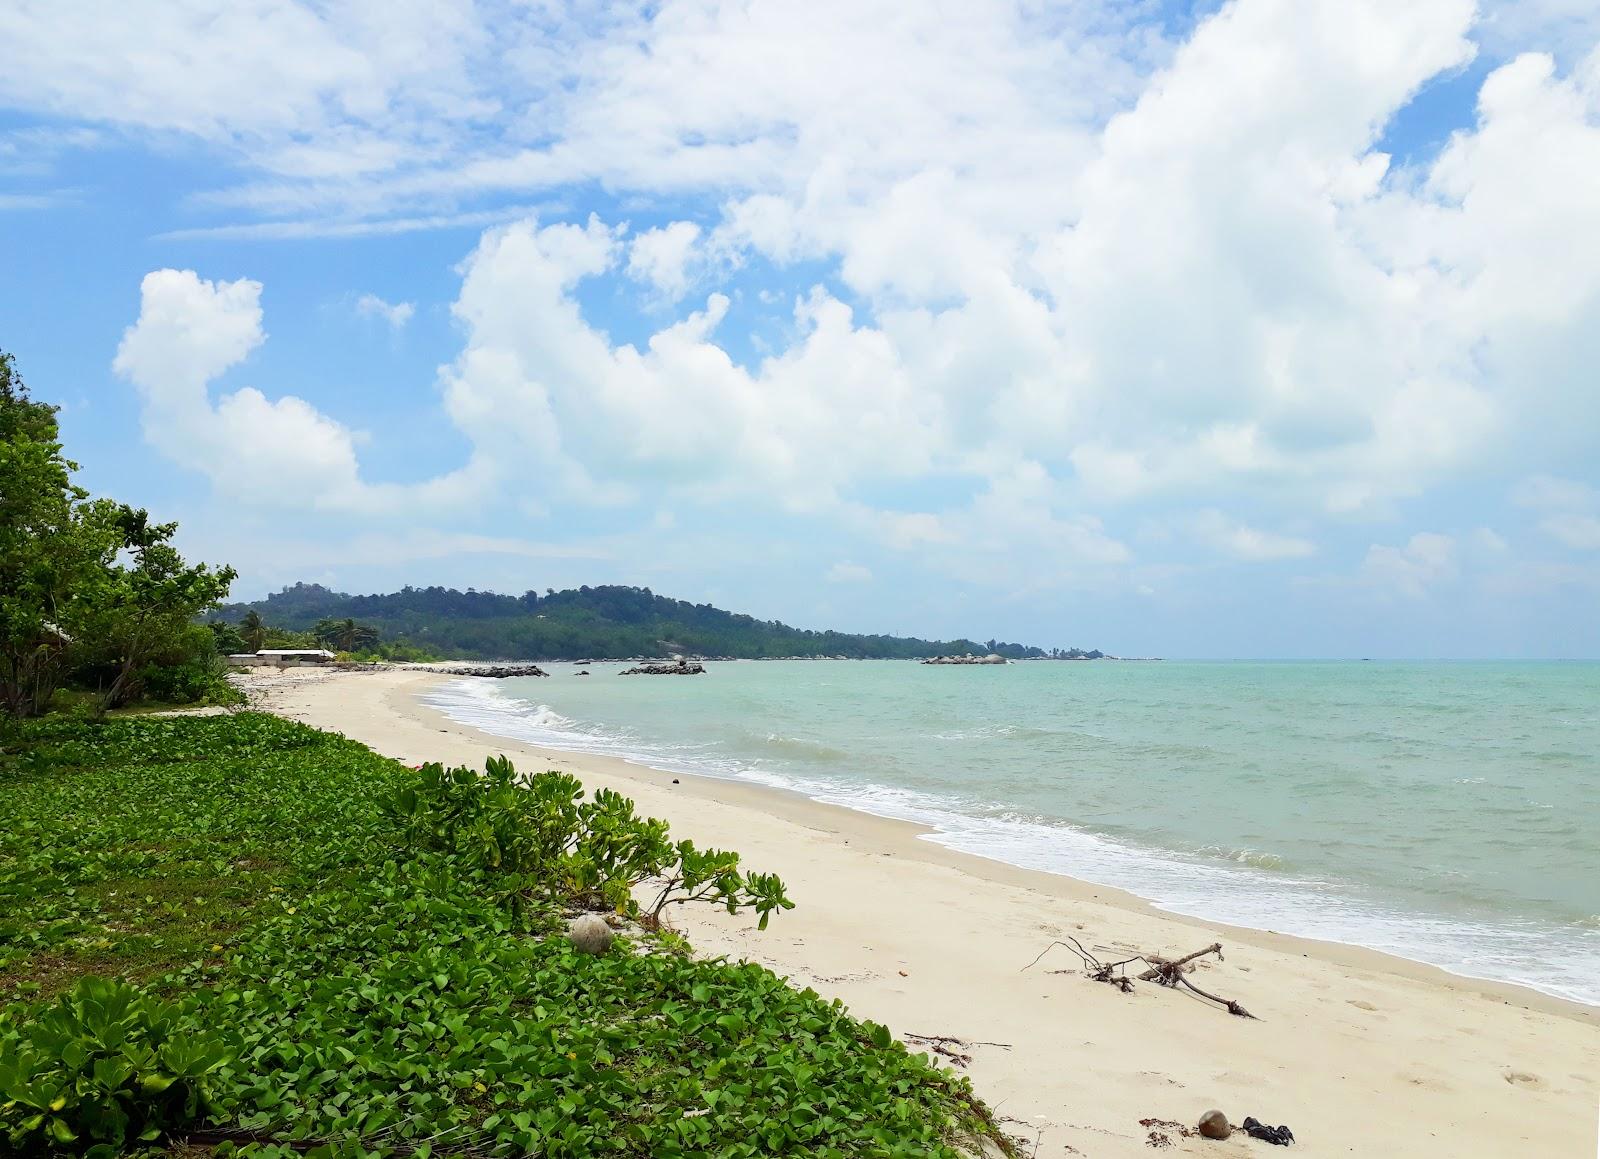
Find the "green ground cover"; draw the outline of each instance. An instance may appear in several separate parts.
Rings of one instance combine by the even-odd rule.
[[[539,780],[539,791],[509,800],[506,774],[471,780],[436,768],[416,772],[345,739],[258,713],[216,717],[24,722],[0,740],[0,1153],[113,1155],[139,1150],[235,1150],[262,1155],[657,1156],[937,1156],[1008,1147],[964,1081],[939,1072],[875,1025],[754,965],[693,959],[670,934],[624,939],[599,958],[578,954],[561,932],[561,911],[577,898],[633,908],[617,885],[651,871],[678,880],[677,893],[765,916],[782,913],[782,884],[710,851],[685,850],[617,799],[579,801],[562,780]],[[581,835],[560,841],[559,824]]]

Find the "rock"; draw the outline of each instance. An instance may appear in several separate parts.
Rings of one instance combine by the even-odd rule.
[[[535,664],[472,664],[455,666],[415,665],[416,669],[435,672],[444,675],[478,677],[496,679],[529,676],[543,677],[549,675]]]
[[[616,936],[613,931],[603,918],[595,914],[584,914],[573,920],[569,926],[569,937],[576,949],[583,954],[601,955],[607,952]]]
[[[1202,1136],[1212,1139],[1226,1139],[1232,1134],[1232,1128],[1225,1114],[1218,1109],[1208,1110],[1198,1121],[1198,1130]]]
[[[678,661],[673,663],[661,664],[645,664],[623,671],[621,675],[689,675],[702,674],[706,671],[701,663]]]

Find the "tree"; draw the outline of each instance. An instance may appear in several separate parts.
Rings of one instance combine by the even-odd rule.
[[[214,664],[214,636],[192,620],[224,598],[235,575],[233,569],[188,565],[170,542],[177,525],[152,523],[148,513],[107,499],[93,499],[71,480],[77,465],[63,456],[55,407],[31,399],[10,356],[0,351],[0,705],[11,716],[33,716],[45,710],[58,686],[67,678],[95,687],[99,712],[119,704],[144,680],[173,686]]]
[[[208,626],[213,636],[213,647],[216,654],[225,656],[244,652],[248,646],[245,637],[234,625],[220,621],[213,621]]]
[[[348,619],[341,626],[339,640],[340,650],[351,651],[370,647],[378,642],[379,634],[377,630],[367,624],[360,624]]]
[[[242,638],[246,647],[252,652],[260,651],[263,646],[268,630],[258,612],[251,610],[246,613],[240,622],[238,631]]]
[[[62,455],[55,407],[31,400],[9,354],[0,351],[0,701],[10,716],[34,716],[46,708],[67,667],[67,652],[81,630],[81,613],[86,605],[77,598],[85,582],[108,563],[115,551],[114,504],[88,502],[87,492],[70,482],[77,465]]]
[[[118,504],[114,510],[119,553],[126,552],[132,566],[114,563],[93,577],[82,596],[86,603],[84,651],[100,659],[110,672],[110,680],[99,689],[96,705],[100,714],[126,700],[131,676],[146,662],[189,630],[194,619],[223,600],[237,573],[229,566],[213,571],[207,564],[188,565],[170,541],[177,528],[176,523],[153,524],[147,511]]]
[[[332,646],[340,651],[351,652],[376,643],[379,637],[377,630],[367,625],[358,623],[352,618],[346,618],[342,621],[324,617],[316,625],[312,632],[319,643]]]
[[[325,646],[334,643],[334,636],[338,629],[338,621],[330,617],[323,617],[314,624],[311,630],[312,637],[317,644]]]

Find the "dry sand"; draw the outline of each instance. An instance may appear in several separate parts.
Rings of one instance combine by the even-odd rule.
[[[685,909],[670,915],[701,951],[755,960],[904,1034],[946,1035],[972,1041],[970,1074],[979,1092],[1017,1134],[1040,1138],[1037,1155],[1110,1159],[1151,1153],[1150,1118],[1193,1124],[1208,1107],[1293,1128],[1299,1148],[1285,1153],[1239,1134],[1222,1143],[1165,1132],[1173,1155],[1263,1155],[1586,1159],[1595,1153],[1600,1084],[1600,1011],[1511,987],[1471,981],[1379,953],[1166,915],[1119,891],[960,854],[918,839],[923,830],[755,786],[678,776],[608,758],[538,749],[454,723],[417,700],[440,676],[411,671],[331,675],[293,671],[249,677],[262,707],[354,738],[408,763],[436,760],[479,766],[488,755],[505,752],[522,769],[569,769],[594,788],[615,787],[698,843],[740,850],[749,866],[781,874],[798,906],[760,933],[745,919]],[[1198,985],[1239,1001],[1262,1020],[1248,1021],[1184,993],[1143,985],[1131,996],[1082,977],[1072,954],[1057,947],[1037,967],[1022,969],[1052,941],[1071,935],[1105,959],[1140,951],[1175,956],[1221,940],[1227,960],[1206,960],[1194,976]]]

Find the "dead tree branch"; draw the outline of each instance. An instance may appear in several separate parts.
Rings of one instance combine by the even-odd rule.
[[[1220,943],[1214,943],[1209,946],[1176,960],[1169,961],[1154,957],[1148,959],[1152,964],[1152,968],[1139,975],[1140,981],[1163,981],[1163,984],[1172,984],[1165,979],[1174,975],[1177,970],[1198,958],[1215,953],[1222,961],[1222,947]]]
[[[972,1061],[972,1056],[964,1049],[974,1046],[992,1046],[1010,1049],[1012,1044],[993,1042],[963,1040],[955,1036],[941,1035],[929,1035],[906,1032],[901,1037],[925,1046],[935,1054],[948,1060],[954,1065],[963,1068],[967,1067]]]
[[[1120,961],[1102,962],[1072,937],[1065,941],[1052,941],[1023,971],[1036,964],[1053,948],[1059,946],[1071,950],[1080,958],[1087,976],[1093,980],[1110,984],[1127,993],[1132,993],[1135,979],[1126,974],[1125,967],[1136,962],[1143,962],[1150,968],[1136,976],[1138,981],[1149,981],[1171,988],[1183,987],[1203,998],[1220,1005],[1236,1016],[1260,1020],[1237,1002],[1210,993],[1197,987],[1188,979],[1184,968],[1197,959],[1214,953],[1222,961],[1222,944],[1216,943],[1178,959],[1168,960],[1153,956],[1137,955]]]
[[[1226,999],[1203,990],[1196,986],[1186,977],[1179,976],[1178,981],[1185,987],[1201,997],[1218,1004],[1227,1009],[1230,1014],[1255,1020],[1261,1020],[1249,1012],[1236,1001]]]
[[[925,1046],[933,1053],[948,1060],[954,1065],[964,1069],[972,1062],[971,1055],[952,1047],[969,1045],[959,1039],[947,1036],[926,1036],[907,1033],[902,1037]]]
[[[1094,955],[1085,949],[1076,938],[1069,937],[1066,942],[1052,941],[1028,966],[1022,967],[1024,971],[1036,964],[1054,947],[1059,946],[1072,950],[1080,959],[1087,974],[1095,980],[1115,985],[1127,992],[1131,992],[1131,980],[1123,974],[1112,974],[1135,961],[1149,961],[1140,955],[1114,962],[1102,962]]]

